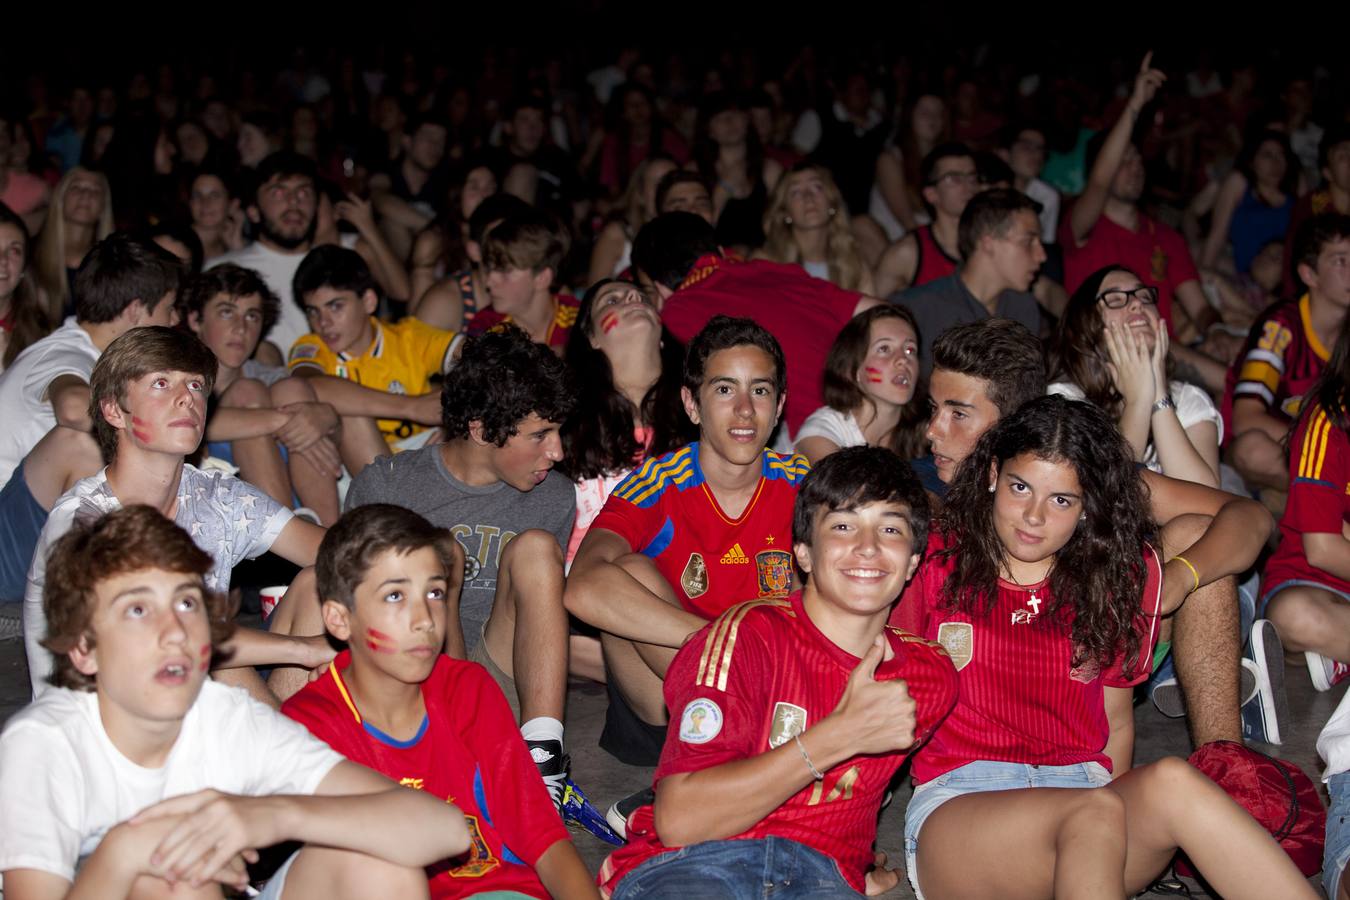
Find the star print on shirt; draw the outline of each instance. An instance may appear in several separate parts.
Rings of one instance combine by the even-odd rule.
[[[256,500],[257,500],[256,496],[250,494],[246,494],[239,498],[240,505],[245,508],[251,510],[255,508]]]
[[[236,530],[241,533],[247,532],[249,527],[252,523],[252,520],[246,515],[242,515],[236,524]]]

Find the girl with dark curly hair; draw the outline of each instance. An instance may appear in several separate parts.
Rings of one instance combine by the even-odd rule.
[[[1127,447],[1109,418],[1089,404],[1052,396],[1032,401],[988,431],[959,471],[923,566],[902,599],[896,619],[903,628],[943,645],[959,671],[959,703],[914,761],[915,790],[906,817],[907,868],[918,897],[1129,896],[1147,887],[1181,848],[1224,897],[1314,897],[1306,881],[1268,833],[1214,783],[1181,759],[1169,758],[1131,770],[1133,734],[1132,687],[1147,678],[1161,617],[1174,609],[1178,578],[1192,591],[1192,566],[1175,556],[1164,571],[1154,547],[1148,501]]]

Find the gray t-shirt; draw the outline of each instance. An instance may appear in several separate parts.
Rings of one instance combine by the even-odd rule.
[[[504,482],[486,486],[470,486],[455,478],[445,465],[439,444],[375,460],[353,479],[344,504],[347,510],[371,503],[387,503],[403,506],[421,515],[435,525],[450,530],[464,548],[466,560],[465,578],[460,603],[460,617],[467,650],[478,644],[495,598],[499,560],[504,546],[520,532],[540,528],[553,534],[562,549],[567,545],[575,513],[575,492],[572,482],[556,472],[550,472],[547,478],[530,492],[522,492]]]
[[[920,330],[921,358],[921,372],[926,377],[932,372],[932,345],[944,331],[956,325],[979,321],[992,317],[981,302],[972,295],[960,278],[960,269],[955,274],[891,295],[890,301],[906,307],[914,316]],[[1023,324],[1035,335],[1039,334],[1041,315],[1035,297],[1030,293],[1006,290],[997,297],[994,317],[1013,319]]]

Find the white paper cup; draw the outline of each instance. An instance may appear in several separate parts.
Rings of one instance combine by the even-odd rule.
[[[263,620],[267,620],[288,589],[289,585],[268,586],[260,589],[260,603]]]

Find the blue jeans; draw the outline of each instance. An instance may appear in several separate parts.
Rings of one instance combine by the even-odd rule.
[[[677,897],[681,900],[798,900],[845,898],[854,900],[863,896],[849,885],[833,859],[803,844],[780,837],[709,841],[666,852],[647,860],[627,874],[612,893],[612,900]]]
[[[1336,898],[1342,871],[1350,860],[1350,820],[1350,786],[1350,772],[1343,772],[1331,776],[1327,782],[1330,803],[1328,811],[1322,879],[1328,897]]]
[[[1096,788],[1111,783],[1111,774],[1097,762],[1057,766],[1037,766],[1011,762],[976,761],[950,771],[916,787],[906,810],[905,833],[906,869],[917,900],[925,900],[918,882],[917,865],[918,840],[924,822],[940,805],[956,797],[971,793],[1030,788]]]

